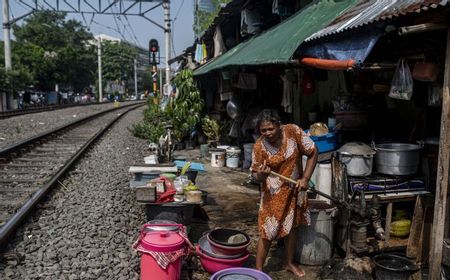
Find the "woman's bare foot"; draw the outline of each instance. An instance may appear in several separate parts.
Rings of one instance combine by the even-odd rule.
[[[292,263],[291,264],[287,264],[285,267],[286,270],[294,274],[295,276],[300,277],[300,278],[305,276],[305,271],[296,265]]]

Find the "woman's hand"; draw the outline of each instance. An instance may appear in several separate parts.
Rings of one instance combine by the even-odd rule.
[[[297,179],[296,189],[302,191],[306,191],[308,188],[308,181],[310,181],[306,178],[304,177],[302,178],[298,180]]]
[[[256,170],[252,170],[255,174],[257,176],[255,176],[258,181],[264,181],[267,177],[270,174],[271,170],[269,166],[268,167],[265,160],[264,163],[256,168]]]

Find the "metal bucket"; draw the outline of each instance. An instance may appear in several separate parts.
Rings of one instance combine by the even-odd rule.
[[[385,144],[376,144],[375,149],[376,150],[375,161],[378,172],[383,174],[394,175],[411,175],[417,172],[419,166],[420,156],[420,150],[423,148],[419,145],[414,144],[396,143],[387,143]]]
[[[334,219],[337,209],[337,208],[321,200],[309,200],[311,215],[311,226],[303,225],[299,226],[298,231],[298,241],[295,254],[295,258],[299,263],[309,265],[323,265],[331,259],[333,252]]]

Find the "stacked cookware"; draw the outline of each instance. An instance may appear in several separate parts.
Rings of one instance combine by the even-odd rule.
[[[201,237],[196,248],[197,253],[200,258],[200,262],[205,270],[211,273],[215,273],[224,269],[236,267],[241,267],[249,257],[249,253],[247,249],[250,243],[250,237],[245,233],[238,230],[222,228],[224,229],[216,229],[207,233]]]

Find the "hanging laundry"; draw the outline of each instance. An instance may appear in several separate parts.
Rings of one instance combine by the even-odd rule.
[[[293,99],[293,84],[295,80],[295,75],[292,70],[287,69],[284,74],[280,75],[281,78],[283,82],[283,96],[281,104],[284,108],[285,113],[292,113],[293,111],[292,101]]]
[[[205,43],[202,43],[202,57],[201,64],[203,64],[207,62],[208,56],[206,47]]]
[[[202,44],[198,44],[200,43],[196,44],[196,47],[194,59],[196,62],[201,63],[201,61],[202,61],[204,57],[203,56],[203,51]]]
[[[241,35],[244,36],[246,35],[258,33],[260,30],[261,21],[259,12],[255,10],[243,9],[241,12]]]
[[[257,86],[257,79],[256,74],[248,73],[239,73],[238,83],[237,83],[236,87],[243,89],[252,90],[256,90]]]
[[[276,14],[283,18],[286,18],[293,14],[294,10],[293,4],[292,2],[294,1],[278,0],[273,0],[272,5],[272,13],[275,14]]]
[[[218,26],[216,26],[216,28],[215,33],[213,37],[214,45],[214,57],[220,56],[221,55],[226,52],[227,49],[226,48],[223,39],[220,27]]]

